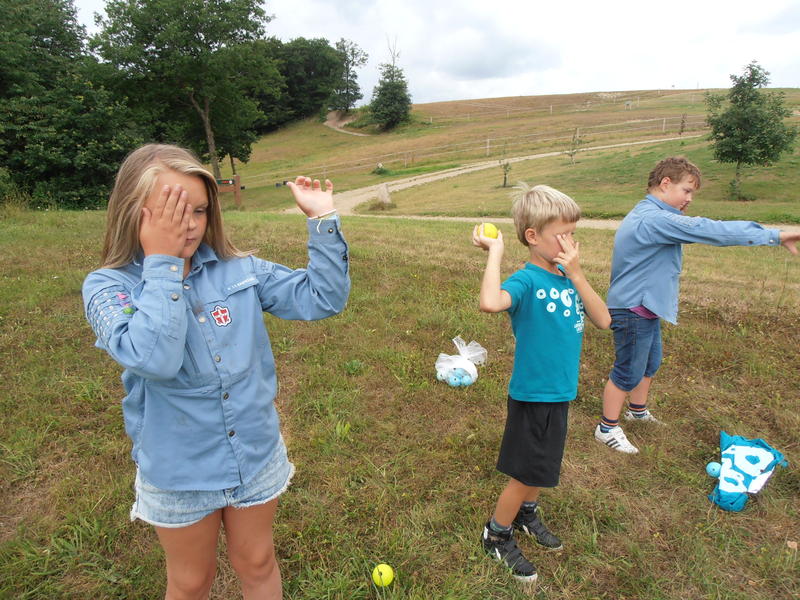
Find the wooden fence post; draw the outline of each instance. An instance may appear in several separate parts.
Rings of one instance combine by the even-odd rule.
[[[241,191],[243,188],[240,181],[240,175],[236,174],[230,179],[217,179],[216,181],[219,193],[233,192],[234,196],[234,201],[237,208],[241,208],[242,202],[242,198]]]

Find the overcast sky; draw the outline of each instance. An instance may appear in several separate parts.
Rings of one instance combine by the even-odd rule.
[[[358,72],[361,89],[367,102],[378,79],[378,64],[389,61],[391,44],[399,53],[398,64],[405,72],[414,103],[493,97],[649,89],[730,87],[729,74],[739,74],[752,59],[770,72],[771,87],[800,87],[800,2],[796,0],[677,0],[667,1],[633,0],[613,3],[584,0],[541,2],[534,0],[271,0],[265,3],[267,13],[274,16],[267,33],[285,41],[299,37],[328,39],[332,45],[342,37],[355,42],[370,55],[368,63]],[[105,0],[75,0],[80,21],[93,30],[93,12],[102,12]]]

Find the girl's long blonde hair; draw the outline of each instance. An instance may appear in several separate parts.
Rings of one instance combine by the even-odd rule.
[[[151,194],[158,176],[165,171],[174,171],[182,174],[199,177],[205,184],[208,195],[208,221],[203,241],[212,248],[221,259],[248,255],[235,247],[227,237],[224,231],[216,181],[212,174],[205,169],[195,155],[185,149],[173,145],[147,144],[135,150],[126,157],[119,170],[108,203],[106,231],[101,261],[104,268],[117,268],[131,263],[141,250],[139,233],[142,211],[145,201]]]

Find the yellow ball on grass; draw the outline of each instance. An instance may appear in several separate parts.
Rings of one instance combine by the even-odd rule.
[[[383,587],[390,585],[394,579],[394,572],[391,566],[382,562],[374,568],[372,572],[372,579],[376,586]]]

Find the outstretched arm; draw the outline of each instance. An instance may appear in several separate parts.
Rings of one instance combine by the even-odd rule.
[[[572,282],[582,301],[587,315],[593,324],[600,329],[608,329],[611,324],[611,318],[607,306],[600,296],[595,292],[583,273],[579,260],[579,243],[575,242],[563,235],[558,235],[557,238],[562,248],[562,253],[561,251],[553,261],[562,266],[567,276]]]
[[[497,238],[488,238],[483,235],[483,225],[476,225],[473,231],[473,245],[488,251],[487,264],[482,281],[480,291],[480,307],[481,311],[493,313],[500,312],[508,309],[512,303],[511,295],[501,288],[501,278],[500,269],[504,248],[502,233],[498,232]]]
[[[797,243],[800,242],[800,232],[792,232],[780,231],[780,242],[791,254],[796,255],[798,254]]]
[[[319,180],[313,180],[307,177],[299,176],[295,181],[287,183],[293,194],[298,207],[310,218],[314,218],[330,214],[334,211],[333,194],[333,185],[331,181],[326,178],[325,183],[326,188],[324,191]]]

